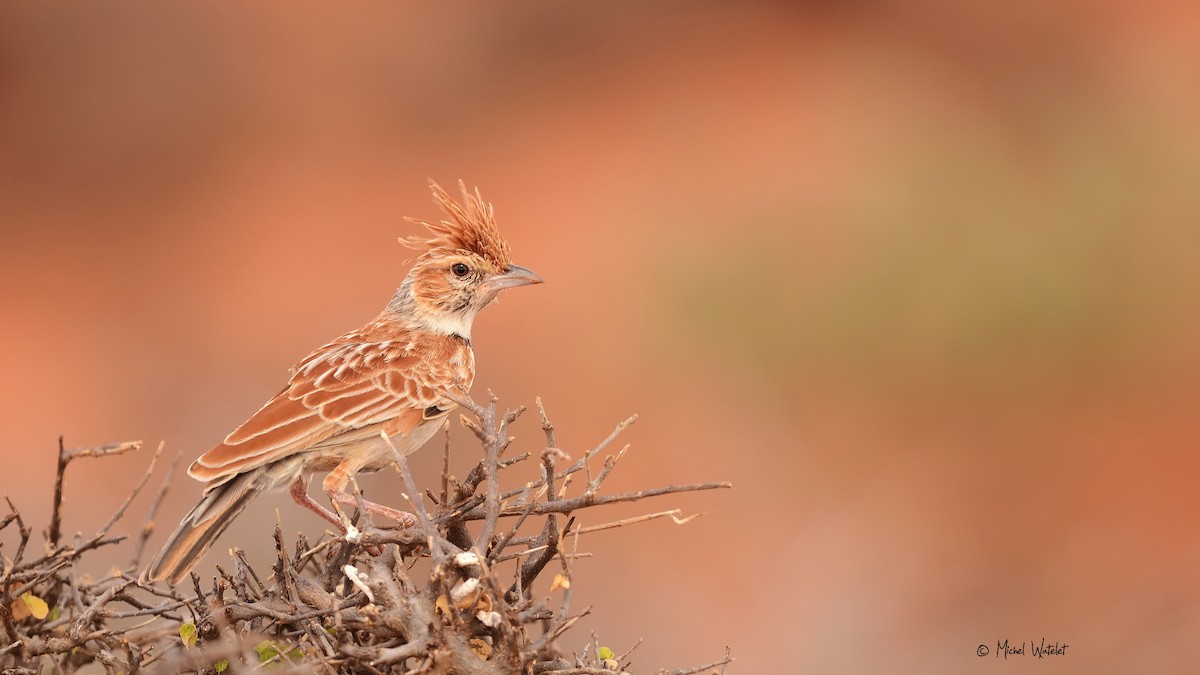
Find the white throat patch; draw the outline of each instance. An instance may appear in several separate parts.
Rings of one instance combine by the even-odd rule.
[[[423,317],[425,326],[429,331],[444,335],[457,335],[469,340],[471,336],[471,330],[474,317],[474,313],[449,313]]]

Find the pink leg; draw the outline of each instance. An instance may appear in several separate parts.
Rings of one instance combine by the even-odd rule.
[[[343,462],[327,475],[323,482],[323,487],[330,499],[335,505],[339,503],[349,506],[360,507],[360,500],[353,495],[347,493],[346,489],[350,476],[350,471],[347,463]],[[361,506],[368,512],[397,522],[402,529],[412,527],[418,523],[416,517],[412,514],[373,502],[362,499]]]
[[[296,503],[312,511],[345,532],[346,526],[342,519],[311,498],[307,493],[308,481],[302,477],[295,480],[290,487],[290,494]]]

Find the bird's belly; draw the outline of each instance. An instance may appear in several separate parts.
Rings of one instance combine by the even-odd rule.
[[[332,437],[308,449],[304,468],[305,472],[328,472],[348,460],[359,467],[358,471],[376,471],[394,462],[392,447],[405,456],[414,452],[426,443],[441,427],[441,419],[424,421],[406,434],[396,434],[389,436],[390,446],[381,436],[383,424],[372,425]]]

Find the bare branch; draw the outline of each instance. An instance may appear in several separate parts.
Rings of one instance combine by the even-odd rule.
[[[597,467],[591,465],[637,417],[623,420],[597,445],[574,460],[557,443],[555,429],[540,398],[535,401],[545,445],[505,458],[515,439],[510,432],[526,408],[501,409],[490,392],[485,406],[463,398],[463,423],[481,444],[477,462],[461,482],[450,475],[450,433],[446,426],[440,486],[421,492],[405,456],[383,435],[417,524],[406,529],[373,526],[367,516],[345,537],[323,537],[311,545],[302,534],[289,545],[277,518],[271,537],[275,550],[271,568],[257,571],[238,545],[255,546],[259,543],[229,542],[233,563],[217,566],[211,589],[205,591],[195,573],[189,586],[141,586],[136,571],[182,456],[176,453],[134,539],[110,533],[151,478],[164,446],[160,443],[141,478],[107,521],[94,533],[64,543],[62,505],[65,499],[65,469],[74,459],[118,454],[138,448],[137,442],[70,450],[60,447],[46,552],[28,559],[30,530],[14,505],[0,519],[0,530],[15,525],[19,540],[0,581],[0,667],[9,672],[71,672],[84,665],[111,673],[156,671],[248,672],[268,665],[278,672],[368,673],[449,672],[613,673],[612,660],[600,661],[598,637],[573,664],[560,643],[590,610],[570,613],[575,584],[574,561],[594,554],[579,551],[581,535],[666,518],[683,525],[701,514],[684,517],[677,508],[577,528],[577,511],[671,494],[731,487],[723,482],[660,486],[638,491],[603,494],[604,482],[629,450],[628,444]],[[80,568],[90,550],[124,543],[132,548],[129,568],[97,576]],[[350,482],[359,515],[368,514],[356,483]],[[676,671],[680,675],[723,666],[732,659],[703,667]],[[515,468],[531,474],[505,485]],[[632,648],[616,661],[622,670]],[[550,591],[534,594],[534,586],[548,585]]]

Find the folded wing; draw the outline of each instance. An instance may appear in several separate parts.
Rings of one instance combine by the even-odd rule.
[[[372,342],[336,341],[314,352],[296,367],[288,386],[228,436],[224,442],[198,458],[188,471],[194,478],[210,482],[209,489],[241,473],[318,446],[337,445],[341,436],[362,436],[362,430],[375,426],[392,434],[407,434],[436,407],[438,416],[455,405],[440,392],[468,389],[472,369],[453,367],[470,359],[469,346],[453,344],[418,344],[416,340],[385,340]],[[467,354],[455,354],[446,350],[465,349]]]

